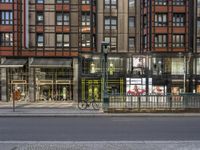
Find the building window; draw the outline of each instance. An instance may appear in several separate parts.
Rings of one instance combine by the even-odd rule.
[[[146,47],[147,49],[147,35],[144,35],[143,37],[144,45],[143,43],[145,49]]]
[[[43,0],[36,0],[36,3],[41,4],[45,3],[44,2]]]
[[[160,35],[162,34],[159,34],[155,35],[155,47],[167,47],[167,35],[164,34]]]
[[[44,13],[42,12],[37,12],[37,16],[36,20],[37,22],[35,23],[39,24],[43,24],[44,22]]]
[[[161,13],[157,14],[155,14],[155,26],[167,26],[167,14]]]
[[[13,12],[11,11],[1,11],[0,14],[0,21],[2,25],[12,25],[13,23]]]
[[[196,69],[196,75],[200,75],[200,66],[199,68],[200,64],[200,58],[196,58],[196,67],[195,65]],[[194,70],[195,70],[195,69],[194,68]]]
[[[117,0],[104,0],[104,3],[105,7],[103,8],[110,8],[108,9],[112,8],[110,9],[116,9],[117,7]]]
[[[82,34],[82,47],[90,47],[91,43],[91,35],[89,34]]]
[[[69,34],[56,34],[56,46],[59,47],[69,47]]]
[[[129,17],[129,29],[132,28],[134,28],[136,23],[135,22],[135,17]]]
[[[115,37],[105,37],[105,41],[109,43],[110,43],[110,52],[118,50],[117,49],[117,38]]]
[[[109,29],[116,30],[117,28],[117,18],[115,17],[106,17],[104,23],[105,23],[104,26],[105,31],[106,30],[111,30]]]
[[[90,0],[82,0],[82,4],[90,4]]]
[[[200,17],[198,17],[197,20],[197,28],[200,28]]]
[[[0,33],[0,46],[13,46],[13,34],[11,33]]]
[[[197,7],[200,8],[200,0],[197,0]]]
[[[200,52],[200,37],[197,37],[197,52]]]
[[[44,45],[44,35],[42,33],[38,33],[37,36],[37,46],[39,47],[43,47]]]
[[[185,4],[185,0],[173,0],[173,5],[184,5]]]
[[[177,14],[173,14],[173,26],[184,26],[185,20],[185,14],[175,13]]]
[[[143,20],[143,28],[146,28],[148,24],[147,17],[147,15],[144,15]]]
[[[63,3],[67,4],[71,1],[69,0],[56,0],[56,3],[60,4],[58,3]]]
[[[175,35],[173,35],[173,47],[184,47],[185,43],[185,39],[184,41],[185,37],[186,36],[179,34]]]
[[[82,26],[90,26],[90,12],[82,12]]]
[[[155,5],[167,5],[167,0],[155,0]]]
[[[129,0],[129,6],[128,4],[129,8],[135,8],[135,0]]]
[[[148,0],[143,0],[143,4],[145,8],[146,7],[148,6]]]
[[[56,25],[69,25],[69,13],[56,13]]]
[[[129,49],[131,49],[135,48],[135,38],[133,37],[129,37],[129,41],[128,46],[129,44]]]
[[[184,62],[183,58],[172,58],[172,62],[171,73],[173,75],[180,75],[184,74]]]
[[[12,0],[0,0],[1,3],[12,3],[14,1]]]

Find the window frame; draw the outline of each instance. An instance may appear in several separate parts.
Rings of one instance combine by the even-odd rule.
[[[173,13],[173,26],[179,27],[183,27],[185,24],[185,13]],[[179,17],[180,16],[182,17]]]
[[[173,34],[172,39],[173,40],[172,45],[173,48],[184,48],[185,46],[185,34]],[[183,38],[183,42],[182,40]]]
[[[44,38],[45,38],[43,33],[36,33],[36,46],[39,47],[44,47],[44,40],[45,42]],[[39,37],[41,36],[42,37],[42,41],[39,41]],[[41,44],[41,45],[40,46],[40,44]]]
[[[155,48],[162,48],[167,47],[168,39],[168,38],[167,34],[155,34],[154,40],[154,44]]]
[[[13,0],[0,0],[0,3],[13,3]]]
[[[39,4],[44,4],[44,0],[36,0],[36,3]]]
[[[36,22],[37,26],[39,24],[44,24],[44,12],[39,11],[37,12],[36,13]],[[40,19],[38,18],[40,14],[42,16],[42,20],[38,20]]]
[[[13,46],[13,33],[11,32],[0,32],[0,46],[9,47]],[[9,40],[6,40],[6,37],[7,35]]]
[[[104,30],[117,30],[118,26],[118,21],[117,17],[109,16],[111,17],[104,17]],[[114,23],[115,21],[115,25]]]
[[[70,42],[69,34],[67,33],[56,33],[55,37],[56,35],[55,40],[56,38],[55,43],[56,41],[55,46],[59,48],[60,47],[69,47],[70,46]],[[58,41],[58,36],[61,36],[61,41]],[[69,40],[65,40],[68,38]],[[59,44],[61,45],[58,45]]]
[[[70,0],[56,0],[55,3],[58,4],[64,4],[62,3],[66,4],[69,4],[70,2]]]
[[[13,11],[0,11],[0,24],[3,25],[13,25]]]
[[[166,27],[168,24],[168,14],[166,13],[155,13],[155,17],[154,24],[156,27]]]
[[[118,0],[104,0],[104,9],[117,9],[118,5]]]
[[[172,4],[176,6],[184,6],[186,2],[185,0],[173,0]]]

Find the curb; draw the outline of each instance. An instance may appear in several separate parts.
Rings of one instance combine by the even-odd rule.
[[[11,114],[0,114],[0,116],[1,118],[6,117],[200,117],[200,113],[184,113],[178,114],[174,113],[170,114],[169,113],[165,114],[155,113],[156,114],[148,113],[142,113],[126,114],[113,114],[109,113],[95,114],[75,114],[71,113],[67,114],[57,113],[44,113],[40,114],[28,113],[13,114],[15,113]]]

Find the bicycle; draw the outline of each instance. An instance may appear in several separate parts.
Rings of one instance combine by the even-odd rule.
[[[83,100],[79,102],[78,103],[78,108],[82,110],[86,109],[92,105],[93,109],[96,110],[100,109],[100,103],[96,102],[93,98],[91,101],[87,100]]]

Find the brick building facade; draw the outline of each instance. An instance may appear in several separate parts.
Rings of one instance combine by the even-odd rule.
[[[105,41],[110,43],[108,57],[108,93],[120,95],[129,94],[133,94],[136,87],[141,94],[177,94],[189,92],[192,93],[200,93],[200,61],[199,56],[200,44],[200,32],[199,34],[200,25],[199,20],[200,0],[136,0],[0,0],[0,46],[1,68],[1,101],[8,101],[12,99],[12,92],[19,87],[22,95],[22,100],[34,101],[53,100],[57,101],[66,100],[97,99],[101,99],[102,95],[102,65],[101,42]]]

